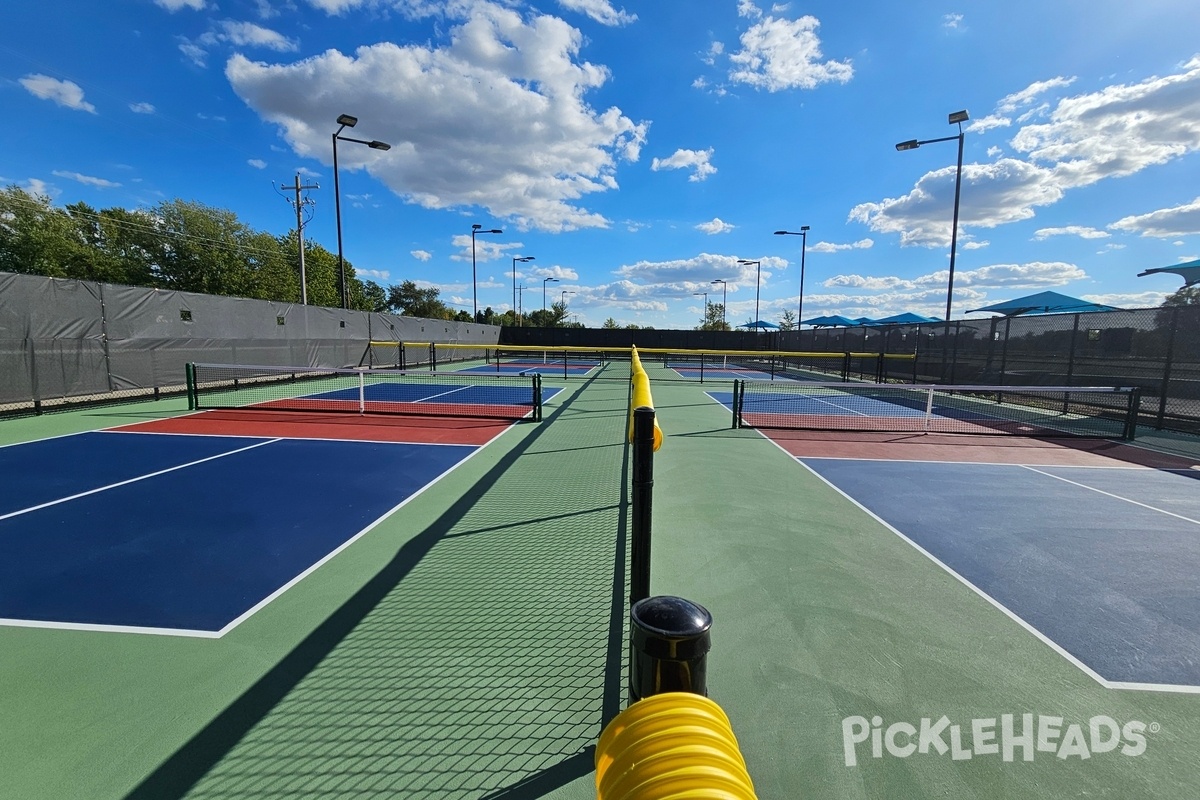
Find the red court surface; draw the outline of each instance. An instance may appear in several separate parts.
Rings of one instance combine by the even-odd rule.
[[[1159,452],[1120,442],[1098,439],[1047,439],[1023,437],[974,436],[958,434],[857,433],[793,430],[774,430],[762,433],[795,457],[811,457],[926,461],[949,461],[978,463],[1077,466],[1114,466],[1114,460],[1128,466],[1141,466],[1158,469],[1190,469],[1200,464],[1198,460]]]
[[[431,417],[409,418],[392,414],[387,415],[227,410],[211,410],[188,415],[117,427],[111,430],[133,432],[235,436],[350,440],[360,441],[478,445],[486,444],[514,423],[506,420],[451,417]]]

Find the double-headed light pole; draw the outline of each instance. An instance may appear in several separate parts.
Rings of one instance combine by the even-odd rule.
[[[736,264],[745,266],[753,264],[757,267],[756,280],[755,326],[756,332],[760,328],[759,324],[760,320],[759,315],[759,304],[761,284],[761,261],[755,260],[751,260],[739,259]]]
[[[722,320],[723,326],[724,327],[726,323],[727,303],[727,281],[723,279],[716,279],[710,282],[714,285],[720,283],[723,288]]]
[[[969,120],[969,114],[965,109],[948,115],[949,124],[957,124],[959,131],[957,135],[926,140],[910,140],[896,144],[896,150],[901,151],[912,150],[926,144],[958,140],[958,153],[956,174],[950,258],[945,320],[948,332],[952,307],[952,299],[959,214],[964,138],[962,123]]]
[[[391,148],[389,144],[376,140],[366,140],[349,137],[341,136],[341,131],[348,127],[353,127],[357,124],[358,118],[351,115],[343,114],[338,116],[337,121],[340,127],[332,135],[333,162],[335,189],[335,211],[337,234],[339,290],[342,309],[348,308],[349,295],[344,263],[340,208],[340,190],[338,172],[338,165],[337,144],[339,140],[363,144],[375,150],[387,151]]]
[[[473,308],[473,320],[478,324],[479,318],[477,304],[476,250],[475,241],[476,234],[500,234],[504,232],[499,229],[482,230],[482,224],[473,224],[471,232],[472,264]]]
[[[535,256],[525,256],[521,257],[512,257],[512,273],[513,295],[513,306],[514,320],[518,312],[516,274],[516,263],[521,262],[526,263],[530,261],[535,260]]]
[[[799,330],[803,315],[804,284],[805,276],[805,259],[807,232],[810,230],[810,226],[801,226],[798,232],[782,230],[778,230],[773,233],[776,235],[802,235],[802,254],[800,276],[798,308],[798,313],[796,323],[796,329]]]

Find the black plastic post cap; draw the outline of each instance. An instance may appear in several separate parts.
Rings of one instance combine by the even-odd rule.
[[[669,596],[656,596],[643,599],[634,604],[631,609],[632,635],[634,647],[654,658],[677,660],[690,660],[706,654],[710,648],[709,630],[713,622],[712,616],[703,606],[679,597]]]

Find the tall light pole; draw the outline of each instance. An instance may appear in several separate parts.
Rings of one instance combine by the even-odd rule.
[[[708,292],[695,292],[692,296],[703,296],[704,300],[704,309],[703,320],[702,325],[707,324],[708,320],[708,302],[707,298],[708,296]]]
[[[515,275],[516,267],[516,262],[528,262],[536,259],[532,256],[525,256],[523,257],[512,257],[512,263],[513,303],[513,312],[515,316],[517,313],[517,287]]]
[[[341,140],[363,144],[373,149],[384,151],[391,149],[389,144],[376,140],[366,140],[340,136],[341,132],[347,127],[353,127],[357,124],[358,118],[351,115],[343,114],[338,116],[337,121],[340,127],[332,135],[333,164],[335,187],[335,211],[337,234],[339,281],[339,291],[342,309],[348,308],[348,284],[346,278],[344,261],[340,209],[340,192],[338,168],[337,141]]]
[[[565,319],[566,303],[565,297],[569,294],[575,294],[575,291],[561,290],[561,296],[560,303],[563,308]]]
[[[969,114],[965,109],[948,115],[948,124],[957,124],[959,131],[957,135],[927,140],[910,140],[896,144],[896,150],[901,151],[912,150],[926,144],[958,140],[958,152],[954,200],[949,272],[945,319],[948,336],[951,311],[959,214],[964,138],[962,123],[969,120]]]
[[[802,235],[802,258],[800,276],[798,308],[798,313],[796,323],[796,329],[799,330],[801,321],[803,317],[804,282],[805,276],[805,257],[807,233],[810,229],[810,226],[801,226],[798,232],[782,230],[774,231],[775,235]]]
[[[558,282],[559,279],[551,277],[543,279],[543,312],[547,311],[546,310],[546,284],[549,282]]]
[[[739,259],[737,262],[740,265],[748,265],[753,264],[757,266],[756,283],[756,296],[755,319],[755,327],[756,331],[760,329],[759,322],[759,303],[761,283],[761,261]]]
[[[499,229],[481,230],[482,225],[473,223],[471,232],[472,254],[472,271],[473,293],[473,318],[475,322],[479,323],[479,318],[477,304],[476,252],[475,241],[476,234],[500,234],[504,232]]]
[[[722,320],[723,328],[726,327],[727,297],[727,281],[723,279],[716,279],[710,282],[714,285],[718,283],[722,284],[723,288]]]

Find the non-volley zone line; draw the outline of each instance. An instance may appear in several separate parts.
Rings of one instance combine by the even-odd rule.
[[[93,433],[0,449],[0,479],[20,487],[50,486],[0,522],[0,624],[219,637],[477,452],[478,447],[300,439],[274,439],[248,443],[245,438]],[[135,473],[123,459],[141,455],[158,468]],[[84,463],[86,457],[112,467],[110,476],[94,465],[77,472],[64,466]]]

